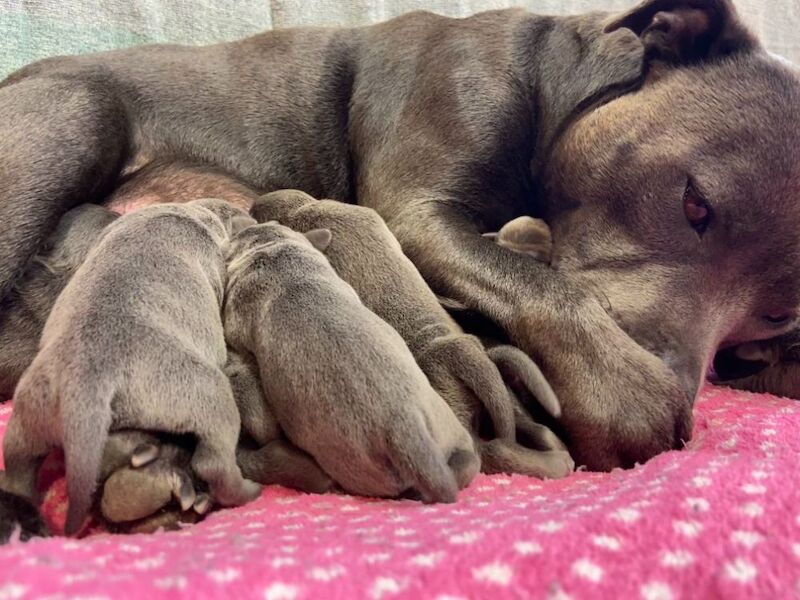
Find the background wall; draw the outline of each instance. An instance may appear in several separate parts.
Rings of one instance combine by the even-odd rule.
[[[521,6],[543,14],[564,14],[600,10],[618,11],[633,5],[636,0],[0,0],[0,77],[25,64],[49,55],[78,53],[152,42],[207,43],[237,38],[273,27],[287,27],[304,24],[359,25],[387,19],[411,10],[425,9],[453,16],[461,16],[482,10],[512,6]],[[800,63],[800,0],[736,0],[740,11],[773,51]]]

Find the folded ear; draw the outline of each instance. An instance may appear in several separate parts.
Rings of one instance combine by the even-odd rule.
[[[322,252],[326,250],[332,239],[332,232],[328,229],[315,229],[304,233],[305,236],[315,248]]]
[[[758,41],[742,22],[731,0],[645,0],[632,9],[606,24],[605,32],[612,32],[622,28],[630,29],[639,36],[644,46],[646,59],[677,63],[692,63],[754,49],[759,46]]]
[[[236,215],[230,218],[229,223],[230,236],[234,236],[243,230],[251,226],[256,224],[256,221],[251,217],[244,214],[240,215]]]

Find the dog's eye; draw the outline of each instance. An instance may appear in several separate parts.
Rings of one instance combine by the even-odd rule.
[[[771,314],[763,316],[763,319],[768,323],[775,326],[781,326],[786,325],[793,319],[793,315],[787,314],[777,313],[779,314]]]
[[[690,180],[687,185],[683,198],[683,207],[685,216],[688,222],[698,235],[702,236],[708,228],[712,217],[712,210],[708,203],[696,189]]]

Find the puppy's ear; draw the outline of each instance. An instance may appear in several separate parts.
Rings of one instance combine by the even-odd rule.
[[[641,40],[645,50],[645,58],[649,60],[659,60],[670,63],[691,63],[755,49],[760,45],[757,40],[741,21],[731,0],[645,0],[629,11],[608,22],[605,27],[606,33],[625,28],[632,30]]]
[[[323,253],[327,249],[332,239],[332,232],[328,229],[315,229],[309,231],[304,234],[314,247]]]
[[[256,224],[256,222],[253,218],[246,215],[235,215],[229,219],[229,226],[230,236],[234,236],[251,226]]]

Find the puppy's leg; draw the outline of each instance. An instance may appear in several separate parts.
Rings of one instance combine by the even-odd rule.
[[[542,478],[561,478],[566,476],[574,470],[574,462],[567,451],[541,451],[531,450],[505,440],[495,439],[481,444],[481,460],[483,472],[489,474],[498,473],[519,474]]]
[[[191,465],[197,476],[208,484],[214,500],[224,506],[240,505],[257,498],[262,487],[253,481],[244,478],[236,461],[236,449],[240,431],[240,418],[228,378],[218,369],[207,378],[197,375],[198,390],[202,392],[193,402],[177,402],[169,418],[174,422],[186,422],[190,424],[189,429],[198,438]]]
[[[15,409],[4,436],[3,447],[5,466],[5,473],[2,480],[2,488],[26,498],[36,503],[37,499],[37,492],[36,487],[39,468],[49,452],[52,448],[27,425],[24,417]]]
[[[14,409],[3,439],[4,460],[6,469],[3,484],[3,488],[37,502],[36,486],[39,467],[57,441],[50,436],[52,432],[47,422],[55,408],[49,379],[35,364],[24,375],[16,391]]]
[[[257,366],[254,359],[250,356],[244,356],[234,351],[229,349],[227,362],[224,371],[229,379],[241,421],[241,431],[252,438],[258,446],[264,446],[269,442],[277,439],[280,435],[280,429],[277,420],[270,409],[264,396]]]
[[[253,450],[240,447],[237,452],[237,459],[244,477],[265,485],[275,484],[298,489],[310,493],[323,493],[330,490],[333,484],[332,479],[319,467],[314,459],[309,455],[283,440],[274,440],[260,448]]]
[[[47,235],[56,225],[62,214],[76,204],[97,199],[108,190],[121,166],[127,144],[126,118],[105,81],[74,77],[68,78],[24,77],[24,73],[17,73],[0,85],[0,222],[4,225],[0,234],[0,298],[5,296],[16,277],[20,275]]]

